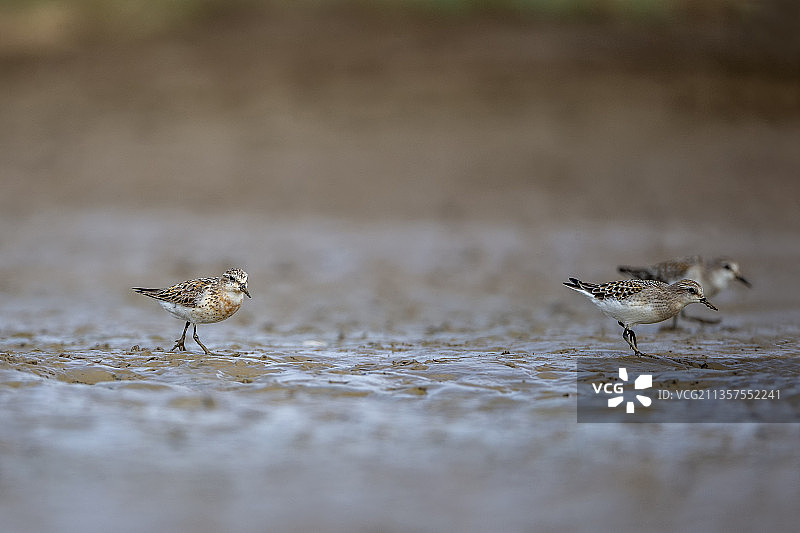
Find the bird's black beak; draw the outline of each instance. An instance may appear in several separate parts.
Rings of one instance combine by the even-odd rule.
[[[752,287],[751,283],[743,277],[738,275],[734,278],[749,288]]]
[[[718,308],[716,307],[712,304],[705,298],[701,298],[700,301],[702,303],[708,307],[713,310],[718,311]]]
[[[248,298],[251,298],[251,296],[247,288],[244,284],[240,284],[240,288]]]

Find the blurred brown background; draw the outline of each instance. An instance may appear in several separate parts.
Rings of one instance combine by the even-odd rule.
[[[607,219],[656,226],[674,221],[767,233],[800,229],[800,38],[795,28],[800,9],[793,0],[751,1],[472,2],[465,0],[356,2],[140,1],[5,1],[0,4],[0,209],[15,217],[36,212],[97,209],[222,213],[239,210],[270,216],[327,215],[358,220],[423,218],[439,220],[488,219],[527,226],[578,219]]]

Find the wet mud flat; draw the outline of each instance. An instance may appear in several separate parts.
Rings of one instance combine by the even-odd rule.
[[[196,527],[204,532],[227,528],[259,530],[266,521],[278,529],[460,529],[476,531],[499,526],[517,531],[602,519],[623,528],[675,526],[699,522],[713,528],[732,520],[755,525],[764,521],[732,512],[741,497],[756,500],[775,490],[768,502],[773,524],[784,526],[794,509],[797,424],[577,424],[575,399],[577,351],[559,348],[576,336],[560,336],[534,342],[503,335],[487,338],[442,335],[438,338],[333,343],[324,347],[312,342],[262,343],[218,356],[172,355],[159,351],[115,349],[104,344],[91,349],[19,350],[5,345],[0,360],[0,396],[3,406],[3,493],[8,511],[3,522],[13,530],[58,529],[65,520],[89,530],[101,530],[111,524],[130,532],[145,527]],[[730,355],[702,356],[720,370],[703,386],[719,388],[740,377]],[[725,516],[710,516],[683,502],[687,493],[728,511]],[[621,365],[634,366],[637,358],[611,350],[585,349],[588,356],[615,352]],[[738,488],[708,491],[702,488],[709,480]],[[578,513],[565,520],[575,497],[583,500]],[[795,347],[773,357],[797,357]],[[548,509],[530,512],[531,501]],[[130,507],[148,509],[147,517]],[[672,493],[684,496],[664,502]]]
[[[433,222],[363,226],[325,220],[286,223],[236,215],[216,219],[218,230],[194,218],[152,217],[131,225],[127,214],[89,213],[62,218],[58,229],[35,219],[20,228],[20,243],[35,235],[55,257],[32,262],[29,247],[5,245],[4,267],[18,282],[5,288],[0,346],[0,483],[4,527],[10,531],[55,530],[67,522],[88,531],[174,528],[260,530],[267,524],[281,530],[532,530],[602,521],[624,529],[666,529],[690,525],[714,529],[736,525],[788,527],[795,514],[798,424],[578,424],[576,417],[577,367],[583,357],[604,357],[634,368],[641,360],[629,353],[617,326],[562,285],[558,227],[533,235],[517,227],[482,223],[455,228]],[[796,365],[781,365],[798,357],[798,309],[783,288],[785,251],[779,239],[758,258],[729,243],[759,289],[718,295],[722,323],[708,327],[684,322],[676,332],[655,325],[636,328],[641,349],[705,369],[707,389],[742,384],[742,359],[788,370],[782,374],[786,400],[798,408]],[[201,339],[217,355],[205,356],[190,340],[188,353],[167,352],[183,326],[150,301],[129,291],[130,285],[182,279],[196,270],[209,235],[222,257],[249,271],[252,299],[227,322],[200,327]],[[628,243],[613,240],[619,229],[593,235],[605,239],[604,254],[575,242],[569,270],[610,271]],[[186,265],[169,265],[172,241],[149,238],[167,222],[188,244]],[[238,223],[271,229],[253,236],[212,240]],[[665,384],[680,368],[664,363],[653,379]],[[758,502],[758,514],[751,513],[743,502]],[[105,228],[96,232],[77,231],[90,225]],[[725,513],[707,513],[708,505]]]

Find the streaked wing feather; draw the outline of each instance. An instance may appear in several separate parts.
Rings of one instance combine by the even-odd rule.
[[[199,298],[207,287],[216,281],[216,278],[199,278],[179,283],[163,289],[133,289],[141,293],[156,299],[188,307],[197,307]]]
[[[628,279],[630,280],[625,280],[610,282],[597,285],[591,288],[591,294],[601,300],[610,298],[622,300],[640,292],[647,287],[657,283],[651,280]]]

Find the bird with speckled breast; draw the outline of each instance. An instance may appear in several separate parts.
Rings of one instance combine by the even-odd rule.
[[[251,297],[247,287],[248,274],[239,268],[232,268],[224,272],[219,278],[199,278],[181,282],[166,288],[149,288],[135,287],[131,289],[137,292],[156,299],[163,308],[173,316],[186,322],[182,335],[171,350],[187,351],[185,344],[186,333],[189,325],[193,325],[193,338],[207,355],[213,355],[200,340],[197,334],[197,324],[215,323],[229,318],[241,307],[245,295]]]
[[[714,310],[719,310],[705,298],[701,285],[694,280],[684,279],[669,285],[659,281],[634,279],[615,281],[600,284],[588,283],[575,278],[569,278],[569,282],[563,282],[566,286],[587,296],[603,313],[617,321],[623,329],[623,337],[635,353],[640,356],[648,355],[638,349],[636,336],[631,328],[636,325],[660,322],[676,315],[688,305],[694,303],[701,303]]]

